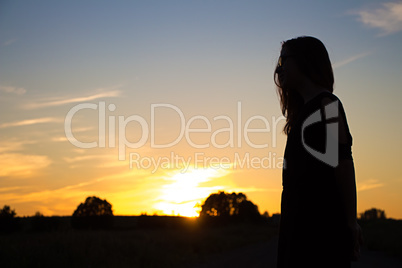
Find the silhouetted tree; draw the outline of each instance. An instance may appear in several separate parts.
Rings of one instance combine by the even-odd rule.
[[[81,203],[74,212],[72,216],[72,227],[80,229],[89,229],[108,228],[112,227],[113,223],[113,215],[112,206],[110,203],[95,196],[87,197],[84,203]]]
[[[208,216],[225,218],[229,217],[245,219],[256,219],[260,217],[257,206],[247,199],[246,195],[242,193],[225,193],[224,191],[220,191],[220,192],[212,194],[206,199],[204,203],[201,207],[200,217],[208,217]]]
[[[44,215],[38,211],[37,211],[31,219],[31,229],[34,231],[43,231],[47,229],[46,223],[44,217]]]
[[[30,220],[31,224],[31,230],[34,231],[48,231],[57,230],[59,229],[61,224],[60,219],[59,217],[45,217],[41,212],[37,211],[31,218]]]
[[[258,210],[258,207],[250,201],[248,200],[243,200],[239,205],[238,214],[240,217],[253,220],[257,220],[261,216]]]
[[[385,211],[376,208],[372,208],[372,209],[367,210],[363,213],[360,214],[360,219],[363,220],[371,220],[386,219]]]
[[[265,218],[269,218],[270,217],[268,211],[266,211],[261,215]]]
[[[16,212],[9,207],[11,206],[4,205],[3,209],[0,209],[0,231],[5,232],[13,231],[17,230],[19,226],[16,218]]]
[[[0,217],[3,218],[13,218],[17,215],[16,214],[15,210],[11,210],[10,206],[4,205],[3,209],[0,209]]]
[[[41,212],[37,211],[37,213],[36,211],[33,217],[38,217],[36,218],[44,217],[44,216]]]

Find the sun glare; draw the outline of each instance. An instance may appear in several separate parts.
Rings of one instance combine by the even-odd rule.
[[[199,216],[200,207],[196,205],[201,205],[204,199],[208,197],[212,192],[216,191],[219,186],[215,187],[203,187],[199,184],[209,181],[213,178],[221,177],[227,174],[228,170],[209,168],[211,169],[193,169],[185,173],[177,172],[165,178],[167,181],[171,181],[171,183],[164,185],[162,189],[162,193],[159,198],[161,201],[157,203],[155,207],[167,215],[177,215],[191,217],[195,217]]]

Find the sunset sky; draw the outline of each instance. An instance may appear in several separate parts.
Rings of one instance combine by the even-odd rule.
[[[0,206],[9,205],[21,216],[29,216],[38,211],[46,215],[70,215],[87,196],[95,195],[110,202],[115,215],[159,214],[197,216],[197,206],[210,194],[220,190],[242,192],[259,207],[260,212],[280,213],[282,160],[286,139],[282,131],[284,124],[273,79],[273,75],[282,41],[302,35],[317,36],[326,46],[333,64],[335,76],[335,93],[343,102],[353,140],[353,153],[358,191],[358,213],[373,207],[385,210],[388,217],[402,219],[401,117],[402,113],[402,1],[204,1],[0,1]]]

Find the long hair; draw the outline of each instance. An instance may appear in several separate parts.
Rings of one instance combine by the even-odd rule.
[[[316,38],[308,36],[302,36],[282,42],[282,49],[285,48],[290,51],[300,71],[315,84],[333,92],[334,79],[332,67],[327,50],[322,42]],[[284,134],[289,134],[298,113],[303,105],[303,100],[300,94],[295,89],[286,87],[282,85],[278,75],[279,69],[281,67],[277,67],[274,74],[274,79],[279,94],[282,113],[286,118],[286,123],[284,129]]]

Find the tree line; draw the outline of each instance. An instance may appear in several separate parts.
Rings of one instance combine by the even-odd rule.
[[[252,201],[248,200],[246,195],[242,193],[227,193],[223,191],[219,191],[210,195],[201,206],[199,221],[206,224],[226,224],[232,222],[257,222],[269,218],[268,211],[261,215],[257,206]],[[94,196],[88,196],[84,202],[79,204],[71,217],[71,227],[78,229],[107,229],[113,227],[113,213],[112,206],[107,200]],[[0,231],[14,231],[18,229],[18,223],[16,217],[17,213],[6,204],[0,211]],[[31,221],[32,228],[36,230],[47,229],[51,226],[57,225],[39,212],[36,212]],[[385,211],[373,208],[360,214],[360,220],[367,220],[386,219]],[[144,223],[149,224],[152,221],[144,219]]]

